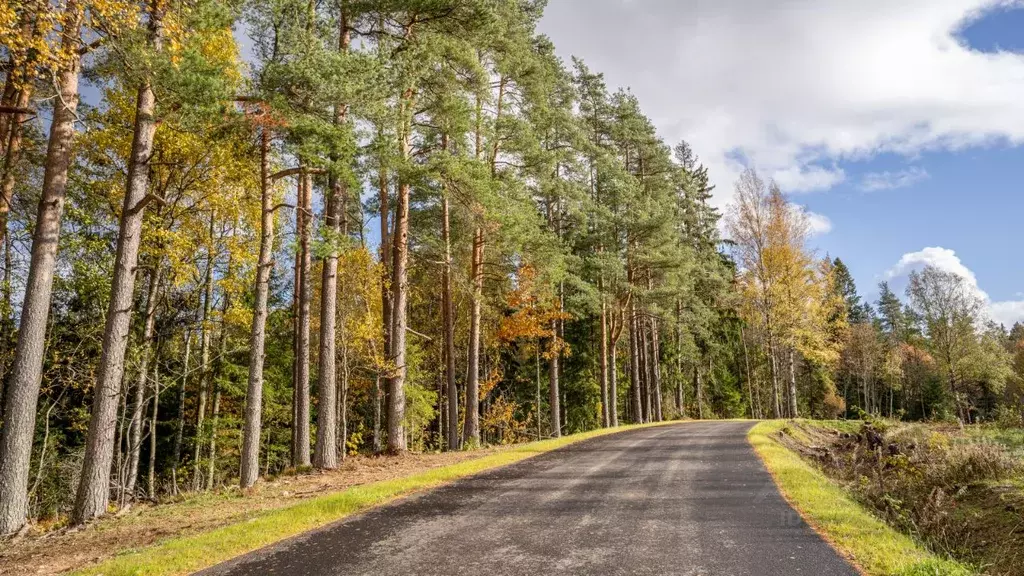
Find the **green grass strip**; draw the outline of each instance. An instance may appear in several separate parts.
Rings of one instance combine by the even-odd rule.
[[[978,574],[973,569],[956,561],[940,558],[908,536],[897,531],[857,503],[836,483],[775,440],[773,436],[787,424],[783,421],[768,421],[757,424],[749,431],[748,438],[786,498],[816,530],[842,554],[853,561],[868,576],[963,576]]]
[[[433,488],[470,475],[500,467],[586,439],[637,428],[643,426],[621,426],[520,445],[495,453],[401,478],[355,486],[333,494],[309,499],[286,508],[263,512],[243,521],[196,535],[171,539],[137,550],[130,551],[99,564],[78,570],[72,574],[113,576],[130,575],[168,575],[189,574],[313,529],[327,525],[351,515],[425,489]]]

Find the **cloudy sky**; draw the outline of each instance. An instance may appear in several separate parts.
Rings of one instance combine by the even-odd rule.
[[[666,141],[688,140],[710,169],[720,206],[728,203],[737,174],[748,164],[776,180],[794,201],[807,207],[819,232],[814,241],[820,252],[841,257],[852,270],[862,293],[874,298],[878,281],[886,279],[901,288],[909,271],[929,263],[963,274],[989,302],[991,316],[1006,323],[1024,319],[1024,265],[1019,257],[1024,238],[1024,0],[551,0],[541,26],[566,60],[573,55],[583,58],[591,68],[604,73],[608,86],[632,89]]]

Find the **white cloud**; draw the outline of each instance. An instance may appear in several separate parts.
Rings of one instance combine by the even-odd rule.
[[[874,172],[865,174],[862,179],[860,185],[861,189],[869,192],[874,191],[895,189],[908,187],[931,177],[925,169],[915,166],[907,169],[893,172],[886,171],[884,172]]]
[[[717,191],[716,204],[728,202],[736,177],[746,162],[798,190],[825,188],[842,180],[840,172],[823,168],[843,159],[864,159],[883,151],[912,155],[928,149],[951,149],[1002,142],[1024,143],[1024,54],[982,53],[968,49],[956,35],[965,23],[994,8],[1010,4],[1009,0],[720,0],[713,1],[647,0],[643,4],[626,0],[561,0],[550,3],[540,29],[551,36],[562,56],[581,55],[594,70],[605,73],[609,87],[629,86],[668,142],[686,138],[708,166]]]
[[[828,217],[821,214],[809,211],[805,211],[809,225],[811,234],[815,236],[829,233],[832,229],[832,222]]]
[[[1024,322],[1024,300],[1010,301],[992,301],[988,294],[980,288],[976,275],[960,259],[953,250],[941,247],[926,247],[920,251],[904,254],[898,262],[884,274],[884,279],[895,282],[893,288],[898,291],[906,284],[906,280],[911,271],[918,271],[928,265],[959,275],[966,280],[969,286],[980,298],[986,302],[988,315],[995,321],[1008,327],[1018,321]]]
[[[791,193],[810,192],[828,189],[841,182],[846,178],[843,170],[839,168],[828,169],[817,166],[792,166],[775,172],[772,177],[783,191]]]
[[[1000,302],[994,302],[989,304],[989,314],[996,322],[1000,323],[1009,329],[1016,322],[1024,322],[1024,301],[1004,301]]]
[[[884,274],[887,279],[891,279],[909,275],[913,271],[919,271],[927,265],[930,265],[941,270],[954,273],[966,279],[969,285],[977,291],[984,298],[988,298],[987,294],[980,290],[975,274],[965,266],[953,250],[940,247],[926,247],[920,251],[904,254],[899,261]]]

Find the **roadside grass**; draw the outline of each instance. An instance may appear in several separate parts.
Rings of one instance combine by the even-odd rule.
[[[787,426],[786,421],[766,421],[755,425],[748,434],[748,438],[785,497],[818,532],[842,554],[853,562],[868,576],[965,576],[979,574],[976,570],[964,564],[937,556],[908,536],[898,532],[854,501],[842,488],[803,460],[800,456],[781,445],[773,437]]]
[[[470,475],[515,463],[536,455],[591,438],[638,428],[670,424],[674,422],[603,429],[516,446],[506,450],[401,478],[356,486],[331,494],[306,500],[293,506],[261,513],[240,522],[191,536],[174,538],[137,550],[131,550],[101,563],[74,571],[75,575],[117,576],[128,575],[168,575],[187,574],[218,564],[246,553],[337,521],[351,515],[414,493],[439,486]]]
[[[1000,427],[987,425],[968,427],[968,436],[974,439],[981,439],[998,443],[1004,446],[1019,459],[1024,460],[1024,428],[1016,428]]]

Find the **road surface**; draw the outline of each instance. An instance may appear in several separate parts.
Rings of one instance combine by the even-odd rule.
[[[647,574],[753,576],[856,576],[856,572],[801,520],[780,495],[745,436],[751,422],[693,422],[629,431],[588,440],[388,505],[253,553],[205,571],[203,575],[337,575],[408,576],[503,575],[541,576],[551,574],[610,575],[643,575]]]

